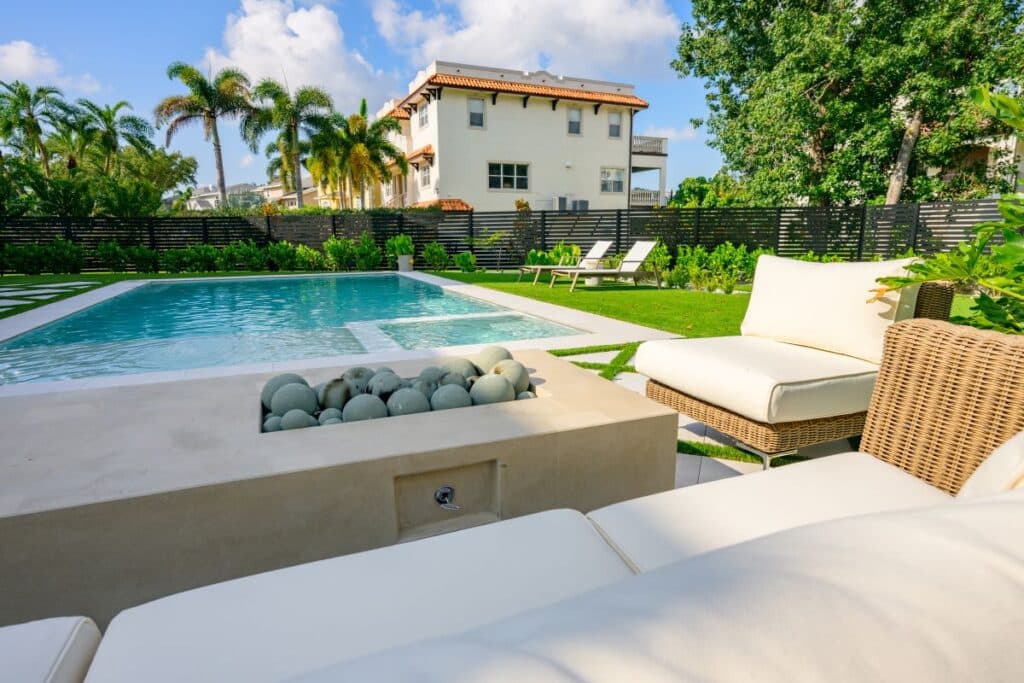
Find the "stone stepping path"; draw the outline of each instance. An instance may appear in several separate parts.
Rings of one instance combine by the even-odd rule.
[[[45,283],[30,285],[12,285],[0,286],[0,314],[14,307],[45,302],[60,296],[97,286],[102,283],[91,281],[74,281],[72,282]]]
[[[0,306],[8,308],[16,306],[23,305],[30,302],[23,300],[4,298],[0,298]]]

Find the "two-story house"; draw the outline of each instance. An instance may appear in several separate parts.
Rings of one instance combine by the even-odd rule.
[[[630,204],[631,173],[643,170],[659,169],[659,190],[633,204],[651,205],[664,196],[667,155],[667,140],[633,136],[635,115],[649,106],[628,84],[553,75],[545,71],[527,72],[436,61],[415,77],[405,98],[388,102],[376,116],[394,116],[401,124],[401,132],[391,139],[408,157],[410,168],[407,177],[397,174],[380,189],[380,204],[391,207],[439,205],[447,209],[472,208],[479,211],[512,211],[518,198],[528,201],[533,209],[575,210],[627,208]]]

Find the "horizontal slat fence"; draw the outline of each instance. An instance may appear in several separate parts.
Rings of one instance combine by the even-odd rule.
[[[560,241],[578,244],[585,252],[598,240],[612,240],[616,253],[625,252],[635,240],[661,238],[674,254],[678,245],[700,245],[710,249],[726,241],[754,248],[773,248],[779,255],[794,256],[809,252],[838,254],[850,259],[895,256],[913,248],[920,253],[944,252],[969,236],[975,224],[1000,218],[995,200],[880,206],[752,208],[599,210],[578,212],[533,211],[527,212],[410,212],[252,217],[189,216],[122,219],[92,218],[0,217],[0,244],[47,243],[60,236],[80,244],[87,250],[86,271],[101,268],[93,253],[100,242],[113,240],[124,246],[143,245],[160,251],[198,244],[224,245],[239,240],[252,240],[262,245],[280,239],[317,248],[331,235],[356,239],[367,230],[382,248],[389,237],[402,233],[412,235],[418,255],[426,243],[437,240],[452,254],[467,250],[475,252],[479,266],[491,268],[516,266],[530,249],[548,249]]]

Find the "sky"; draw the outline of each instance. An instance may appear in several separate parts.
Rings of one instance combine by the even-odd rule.
[[[689,120],[706,116],[703,82],[693,78],[680,79],[671,67],[681,22],[690,18],[690,3],[682,0],[587,0],[583,3],[547,0],[205,0],[166,2],[64,1],[7,2],[0,31],[0,79],[59,85],[70,100],[85,97],[101,103],[125,100],[147,118],[162,97],[183,92],[181,84],[166,79],[166,66],[175,61],[186,61],[207,71],[231,65],[244,70],[255,80],[268,76],[295,86],[310,84],[326,88],[340,111],[353,112],[363,96],[374,113],[387,98],[404,95],[415,74],[434,59],[527,70],[546,69],[556,74],[630,82],[651,107],[637,115],[635,133],[670,138],[668,188],[674,187],[683,177],[714,174],[722,164],[719,153],[706,145],[704,130],[693,130]],[[220,123],[227,183],[266,182],[265,157],[250,152],[240,139],[234,121]],[[197,158],[200,185],[215,182],[212,150],[197,127],[177,133],[170,148]],[[656,187],[656,174],[637,174],[633,185]]]

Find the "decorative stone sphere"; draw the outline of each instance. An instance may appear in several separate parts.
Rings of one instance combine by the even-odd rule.
[[[469,385],[466,379],[461,373],[451,372],[441,379],[440,386],[453,385],[465,388]]]
[[[278,389],[288,384],[296,383],[308,386],[308,382],[302,377],[293,373],[286,373],[274,377],[268,380],[265,384],[261,392],[261,401],[264,407],[271,410],[271,401],[274,394]]]
[[[350,391],[350,395],[354,396],[365,392],[369,381],[375,374],[373,370],[363,367],[356,367],[348,370],[342,374],[342,379],[349,385]]]
[[[316,395],[306,383],[290,383],[279,388],[273,395],[271,402],[271,411],[275,414],[283,417],[288,412],[297,409],[310,415],[318,409],[318,403]]]
[[[505,376],[492,374],[482,376],[473,385],[470,392],[473,404],[477,405],[484,404],[489,404],[514,400],[516,395],[513,385]]]
[[[400,389],[402,385],[402,380],[392,371],[378,371],[369,381],[367,387],[367,392],[386,401],[391,394]]]
[[[397,374],[392,368],[384,366],[376,369],[375,374],[386,373]]]
[[[333,418],[320,422],[320,426],[324,426],[332,424],[340,424],[344,421],[338,418]]]
[[[307,413],[300,409],[292,409],[285,413],[280,422],[281,429],[286,430],[316,426],[319,424],[317,420]]]
[[[326,423],[330,420],[334,420],[341,421],[343,415],[341,410],[334,408],[324,409],[319,415],[318,418],[321,425]]]
[[[530,383],[530,378],[528,370],[519,362],[511,359],[507,359],[499,362],[492,368],[491,373],[504,376],[512,383],[517,394],[527,391]]]
[[[466,358],[460,357],[446,359],[440,363],[440,367],[444,368],[451,373],[458,374],[465,378],[479,374],[473,362]]]
[[[263,423],[263,432],[273,432],[281,430],[281,417],[274,415],[269,415]]]
[[[479,369],[481,375],[488,373],[500,361],[513,358],[511,354],[505,347],[495,346],[487,346],[480,351],[474,358],[474,363]]]
[[[341,410],[351,396],[351,390],[349,384],[343,378],[336,378],[324,384],[317,393],[319,405],[325,409],[336,409]]]
[[[420,390],[410,388],[404,388],[398,390],[391,395],[387,402],[387,408],[389,415],[394,416],[426,412],[430,410],[431,406],[429,401]]]
[[[350,422],[374,419],[387,417],[387,408],[384,402],[378,397],[367,394],[360,394],[350,399],[346,404],[343,410],[343,422]]]
[[[421,371],[418,376],[418,379],[427,382],[431,382],[436,385],[441,383],[441,381],[450,371],[442,367],[432,366],[428,366]]]
[[[536,394],[531,391],[524,391],[517,394],[516,400],[524,400],[536,398]]]
[[[430,400],[430,405],[433,410],[442,410],[467,407],[472,406],[472,400],[468,391],[464,388],[456,384],[448,384],[440,387],[432,396]]]
[[[438,388],[438,383],[421,379],[418,379],[412,382],[411,388],[421,392],[428,400]]]

